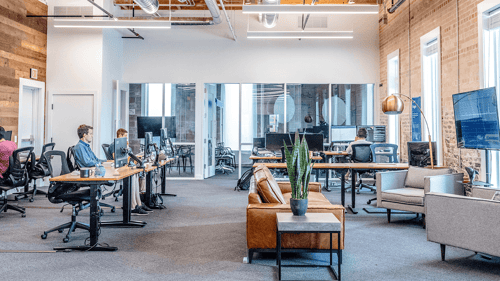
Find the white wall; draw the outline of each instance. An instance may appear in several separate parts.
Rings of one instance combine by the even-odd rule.
[[[123,80],[128,83],[151,83],[155,82],[182,83],[196,83],[197,98],[196,107],[196,161],[195,178],[202,178],[203,155],[202,150],[203,138],[202,134],[203,114],[203,83],[349,83],[358,84],[371,83],[378,84],[379,76],[378,15],[339,15],[340,20],[353,23],[354,39],[321,40],[273,39],[246,39],[247,16],[233,10],[230,15],[238,40],[234,42],[226,22],[213,26],[173,26],[171,30],[140,30],[139,32],[146,40],[124,40],[124,67]]]

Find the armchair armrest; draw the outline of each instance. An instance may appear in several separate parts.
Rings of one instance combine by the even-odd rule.
[[[407,172],[407,170],[404,170],[400,171],[378,172],[376,175],[376,181],[377,193],[381,193],[383,191],[392,189],[396,189],[404,187],[404,183],[406,178]]]
[[[433,242],[457,247],[496,256],[500,256],[500,247],[497,242],[498,233],[500,233],[500,224],[496,223],[500,215],[500,201],[489,200],[464,196],[430,192],[425,196],[426,216],[426,222],[427,240]]]
[[[426,194],[430,192],[443,193],[453,194],[460,195],[464,195],[465,193],[464,187],[462,183],[463,179],[463,173],[456,174],[451,174],[432,176],[424,178],[424,193]]]
[[[472,192],[471,197],[486,199],[490,200],[493,196],[496,191],[500,191],[500,189],[485,187],[474,187],[476,186],[472,187]]]
[[[290,182],[281,182],[277,181],[278,185],[280,188],[282,193],[291,193],[292,191]],[[310,182],[308,188],[309,192],[321,192],[321,184],[318,182]]]

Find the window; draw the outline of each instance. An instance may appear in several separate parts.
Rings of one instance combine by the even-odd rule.
[[[400,84],[399,75],[399,50],[397,50],[387,56],[387,95],[395,94],[396,93],[400,93],[399,88]],[[387,129],[388,135],[387,142],[390,143],[395,144],[399,146],[399,115],[388,115],[388,124]]]
[[[495,3],[485,1],[478,5],[478,14],[483,16],[478,20],[480,32],[479,37],[479,47],[482,57],[480,53],[480,65],[482,65],[482,69],[480,69],[481,86],[484,88],[492,87],[496,87],[497,95],[497,105],[500,101],[499,97],[500,93],[500,45],[500,5],[494,6]],[[482,167],[486,167],[481,172],[482,179],[491,183],[495,186],[500,186],[500,153],[497,151],[487,151],[484,152],[489,154],[490,160],[486,162],[484,157],[482,157]]]
[[[421,52],[422,94],[422,109],[429,126],[431,136],[431,140],[436,142],[437,148],[437,155],[435,155],[438,165],[443,165],[443,150],[442,141],[441,118],[440,69],[441,60],[440,51],[440,28],[438,27],[420,38]],[[425,124],[421,124],[423,140],[421,141],[427,141],[429,134]]]

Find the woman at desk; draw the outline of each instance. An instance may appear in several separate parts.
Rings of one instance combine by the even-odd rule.
[[[17,146],[14,142],[7,140],[5,140],[5,134],[6,132],[4,128],[0,126],[0,180],[4,179],[3,178],[3,175],[7,170],[9,166],[9,158],[17,148]]]
[[[355,141],[350,143],[346,151],[348,154],[352,154],[352,145],[357,144],[372,144],[372,142],[366,141],[367,134],[367,130],[364,128],[359,128],[357,132],[357,134],[355,138]]]

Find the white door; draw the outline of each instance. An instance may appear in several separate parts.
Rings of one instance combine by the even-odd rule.
[[[21,85],[19,101],[20,101],[19,116],[19,122],[18,124],[19,128],[18,137],[19,135],[18,146],[21,147],[35,147],[34,151],[36,155],[40,155],[43,144],[43,128],[44,114],[43,93],[41,93],[41,89],[25,85]]]
[[[94,96],[85,94],[71,95],[57,94],[59,95],[53,95],[53,102],[51,123],[52,131],[51,137],[53,142],[56,144],[55,149],[64,151],[66,153],[69,147],[75,145],[79,140],[77,133],[77,129],[80,125],[84,124],[93,126],[94,122],[93,118]]]

